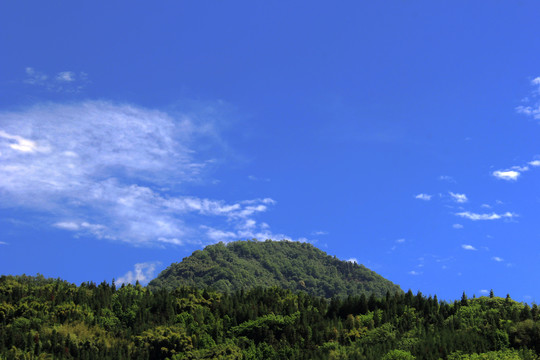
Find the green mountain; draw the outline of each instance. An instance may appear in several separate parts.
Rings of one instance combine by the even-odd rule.
[[[312,295],[326,297],[356,295],[364,293],[368,295],[383,296],[389,291],[393,293],[402,291],[399,286],[361,265],[337,259],[307,243],[268,240],[263,242],[255,241],[239,241],[226,244],[220,243],[195,252],[180,263],[174,263],[148,284],[149,290],[166,289],[171,290],[179,286],[192,286],[200,288],[209,288],[228,293],[243,289],[258,287],[278,287],[295,291],[302,290]]]

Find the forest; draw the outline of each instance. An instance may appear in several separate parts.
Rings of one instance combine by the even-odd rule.
[[[206,246],[203,250],[198,250],[178,263],[173,263],[156,278],[148,284],[150,290],[165,288],[172,290],[179,286],[192,286],[203,289],[211,288],[221,292],[230,292],[257,287],[278,287],[295,291],[303,291],[312,295],[326,297],[356,295],[373,293],[381,298],[389,291],[393,293],[401,290],[399,286],[361,265],[348,261],[344,261],[329,255],[309,243],[286,241],[258,241],[254,239],[249,241],[237,241]]]
[[[439,301],[436,296],[426,296],[419,292],[389,291],[383,296],[361,294],[330,298],[274,287],[224,292],[185,286],[152,290],[139,284],[118,286],[113,282],[85,282],[79,286],[60,279],[49,279],[39,276],[0,276],[0,359],[284,359],[434,359],[540,359],[540,315],[538,307],[514,301],[508,296],[499,297],[492,293],[487,297],[470,298],[464,293],[460,299],[453,302]]]

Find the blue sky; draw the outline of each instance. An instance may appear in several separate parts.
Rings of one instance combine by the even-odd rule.
[[[147,282],[168,265],[211,243],[255,237],[307,241],[340,259],[358,261],[403,287],[447,299],[460,298],[462,291],[479,296],[492,289],[499,295],[530,302],[540,300],[536,277],[540,270],[540,39],[539,4],[535,1],[398,1],[358,2],[166,1],[159,4],[30,2],[0,3],[0,274],[42,274],[75,282],[112,280]]]

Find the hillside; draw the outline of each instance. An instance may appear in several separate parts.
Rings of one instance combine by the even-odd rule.
[[[276,288],[259,288],[227,294],[187,287],[153,292],[140,285],[121,285],[86,282],[78,286],[62,280],[23,276],[0,276],[0,360],[32,359],[96,359],[185,360],[189,359],[280,360],[356,359],[361,360],[457,360],[503,359],[508,360],[540,360],[540,313],[536,303],[532,307],[513,301],[509,296],[502,298],[493,296],[469,299],[463,294],[461,301],[441,302],[435,297],[400,292],[377,299],[363,295],[331,300]]]
[[[268,240],[263,242],[255,241],[239,241],[226,244],[220,243],[195,252],[180,263],[173,263],[147,286],[152,290],[165,288],[170,290],[182,285],[194,286],[200,288],[210,287],[219,291],[228,292],[260,286],[265,287],[279,287],[295,291],[301,290],[315,296],[322,296],[328,298],[336,296],[358,295],[362,293],[384,296],[388,292],[401,292],[401,288],[381,276],[361,265],[337,259],[307,243]]]

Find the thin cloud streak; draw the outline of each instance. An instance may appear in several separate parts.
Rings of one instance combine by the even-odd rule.
[[[501,214],[494,213],[488,214],[482,214],[474,213],[468,211],[464,212],[457,213],[454,215],[469,219],[473,221],[486,220],[496,220],[504,218],[512,218],[517,216],[516,214],[508,212]]]

